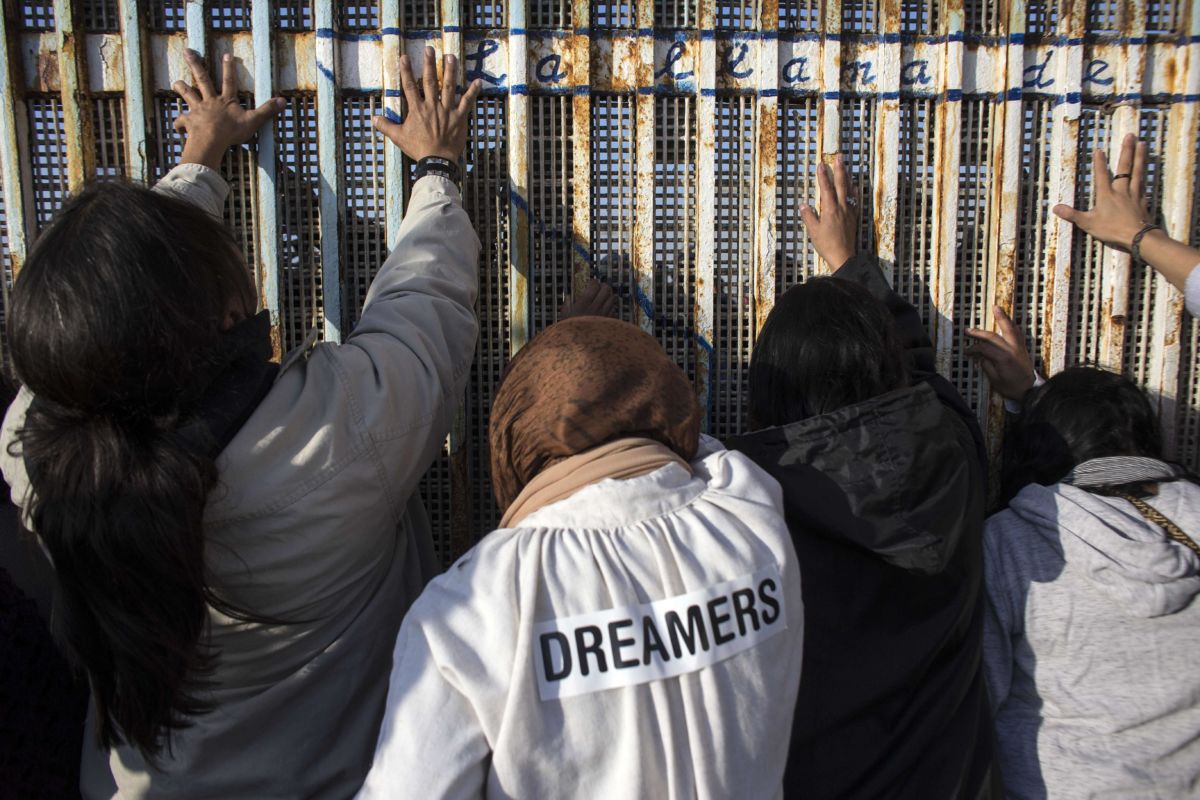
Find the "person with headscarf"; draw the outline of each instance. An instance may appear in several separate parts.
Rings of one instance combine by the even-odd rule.
[[[494,494],[504,514],[502,524],[425,589],[406,617],[396,641],[387,707],[371,772],[359,797],[779,797],[801,660],[803,623],[799,570],[784,520],[778,485],[748,459],[699,434],[701,419],[695,391],[653,338],[627,322],[580,316],[549,327],[512,359],[492,408],[490,439]]]

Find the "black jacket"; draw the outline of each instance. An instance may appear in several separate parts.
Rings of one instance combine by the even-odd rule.
[[[835,274],[836,278],[860,281],[886,302],[895,317],[913,380],[911,386],[828,414],[734,439],[730,446],[747,454],[780,482],[801,570],[805,617],[804,659],[784,794],[793,797],[974,798],[980,794],[993,760],[991,724],[981,669],[982,595],[981,539],[986,497],[986,455],[977,421],[956,390],[934,368],[933,349],[915,309],[889,289],[873,258],[855,257]]]

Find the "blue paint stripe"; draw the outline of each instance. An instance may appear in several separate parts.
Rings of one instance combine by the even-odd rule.
[[[380,30],[381,35],[385,36],[402,35],[402,30],[397,27],[385,27]]]
[[[825,100],[839,100],[842,95],[840,91],[827,91],[822,95]]]
[[[758,96],[768,98],[777,97],[779,93],[777,89],[763,89],[758,92]]]
[[[700,95],[703,97],[715,97],[717,94],[717,90],[714,88],[700,88]]]
[[[403,97],[403,89],[387,89],[383,92],[385,97]]]
[[[447,33],[458,33],[462,31],[461,26],[457,25],[445,25],[442,30]]]
[[[963,100],[963,94],[962,90],[952,89],[945,92],[945,100],[949,102],[957,102]]]
[[[581,85],[573,87],[572,93],[577,96],[585,96],[591,93],[591,85]]]
[[[1021,88],[1014,87],[1010,87],[1006,94],[1006,99],[1010,101],[1021,101],[1023,92]]]
[[[510,35],[526,35],[527,31],[525,28],[517,27],[512,27],[508,29]]]
[[[318,60],[316,63],[317,70],[321,75],[330,81],[336,82],[336,78],[332,70],[327,66]]]
[[[575,29],[574,34],[579,37],[591,37],[591,29],[587,27],[580,27]]]
[[[529,89],[527,84],[515,84],[509,87],[509,93],[515,95],[529,95]]]
[[[565,39],[573,36],[574,32],[570,30],[552,29],[535,29],[527,32],[527,34],[532,40],[561,39]],[[526,31],[513,29],[511,33],[526,33]]]

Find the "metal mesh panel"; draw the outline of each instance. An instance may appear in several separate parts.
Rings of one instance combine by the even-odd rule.
[[[375,133],[372,124],[373,116],[382,112],[381,96],[376,94],[344,95],[341,106],[342,194],[345,211],[340,240],[341,254],[341,272],[345,310],[345,329],[350,331],[359,319],[368,288],[387,255],[385,208],[386,188],[384,181],[384,139]]]
[[[1028,37],[1037,38],[1044,37],[1055,33],[1058,20],[1058,3],[1054,0],[1029,0],[1026,5],[1026,33]]]
[[[654,19],[656,28],[684,28],[693,27],[696,23],[696,0],[654,0]]]
[[[501,0],[463,0],[462,11],[462,18],[466,27],[477,28],[501,28],[506,26],[507,22],[506,8],[507,4]]]
[[[210,26],[215,29],[227,31],[249,30],[251,19],[251,0],[208,0],[208,7]]]
[[[842,27],[844,32],[873,32],[878,24],[878,18],[879,12],[877,0],[843,0],[842,7]]]
[[[1002,25],[1005,21],[1001,15],[1007,11],[1007,4],[996,3],[991,0],[965,0],[963,7],[965,19],[964,23],[966,32],[978,35],[995,35],[1000,33]]]
[[[338,16],[341,30],[367,30],[379,28],[379,3],[375,2],[352,2],[338,4]]]
[[[720,439],[742,432],[747,405],[746,381],[754,335],[753,261],[755,150],[755,107],[752,96],[718,97],[716,109],[716,219],[714,279],[714,312],[715,382],[710,419],[710,433]]]
[[[902,0],[901,7],[901,34],[912,36],[937,34],[939,27],[939,12],[940,4],[930,4],[921,0]]]
[[[842,154],[857,186],[860,215],[859,250],[874,251],[875,247],[873,222],[874,212],[873,199],[874,195],[873,178],[876,154],[874,144],[877,97],[844,97],[841,104],[841,134]]]
[[[531,28],[556,29],[565,28],[571,26],[571,10],[572,0],[528,0],[527,14]]]
[[[572,97],[565,95],[533,96],[530,105],[530,191],[531,235],[530,282],[532,299],[531,334],[557,321],[557,309],[572,295],[572,196],[572,143],[573,110]]]
[[[95,141],[95,173],[97,177],[121,177],[127,174],[125,144],[124,119],[124,101],[122,96],[97,97],[92,100],[93,126]]]
[[[149,23],[152,30],[165,31],[177,31],[186,29],[186,7],[185,0],[153,0],[148,4],[149,18]]]
[[[592,102],[591,140],[592,146],[591,185],[591,249],[594,271],[600,279],[610,283],[619,300],[618,315],[626,321],[633,321],[635,305],[631,296],[631,289],[636,283],[632,267],[633,230],[635,209],[634,192],[636,177],[636,142],[634,132],[635,101],[633,95],[594,95]]]
[[[1067,364],[1099,363],[1101,341],[1100,330],[1103,266],[1103,246],[1091,237],[1076,235],[1073,239],[1072,265],[1066,360]],[[1075,208],[1091,208],[1094,203],[1091,154],[1094,149],[1101,148],[1107,151],[1112,119],[1111,110],[1086,104],[1080,116]]]
[[[424,505],[431,528],[434,552],[438,561],[444,568],[461,554],[455,551],[451,538],[451,522],[453,518],[453,468],[448,446],[443,444],[443,448],[421,480],[418,490]]]
[[[819,0],[781,0],[779,5],[780,21],[780,29],[798,32],[814,32],[820,29],[821,18]]]
[[[505,99],[501,97],[484,97],[479,101],[472,118],[466,157],[465,205],[482,242],[480,261],[480,290],[477,308],[480,332],[468,390],[467,422],[471,508],[471,532],[478,536],[495,529],[499,518],[491,490],[487,422],[495,392],[509,353],[508,280],[509,248],[507,117]]]
[[[39,0],[32,2],[23,2],[19,3],[20,13],[20,23],[22,28],[26,30],[55,30],[55,24],[54,5],[52,0]]]
[[[281,30],[298,31],[313,30],[313,10],[311,0],[278,0],[273,3],[274,19],[277,25]]]
[[[1148,386],[1152,366],[1150,352],[1153,335],[1152,327],[1153,307],[1157,292],[1156,272],[1146,264],[1131,265],[1128,306],[1123,353],[1123,372],[1144,387]],[[1166,132],[1168,112],[1166,106],[1144,106],[1140,111],[1138,136],[1148,144],[1146,185],[1152,217],[1157,218],[1162,205],[1163,189],[1162,172],[1165,161]]]
[[[969,98],[963,100],[958,188],[956,268],[953,316],[954,335],[950,363],[950,379],[968,403],[982,418],[985,414],[988,400],[981,371],[964,353],[968,343],[964,330],[969,327],[985,327],[987,307],[986,265],[989,251],[992,208],[988,202],[993,170],[990,148],[994,104],[990,98]]]
[[[37,230],[43,229],[66,199],[68,188],[66,151],[63,124],[63,109],[58,95],[30,95],[26,99],[29,117],[29,146],[33,207]]]
[[[1089,34],[1104,33],[1114,33],[1120,30],[1122,9],[1120,0],[1087,0],[1086,7],[1086,27]]]
[[[783,97],[779,102],[777,146],[777,221],[776,292],[780,293],[816,274],[817,258],[809,243],[807,233],[800,216],[800,205],[814,203],[816,195],[816,169],[820,161],[817,139],[819,120],[816,96]]]
[[[696,188],[696,124],[693,96],[664,96],[656,98],[655,116],[654,247],[655,267],[653,285],[653,297],[656,310],[655,333],[669,355],[694,381],[696,374],[696,363],[693,341],[695,296]]]
[[[591,0],[590,13],[592,26],[599,28],[630,28],[634,26],[636,10],[633,0],[619,0],[615,2],[608,2],[604,0]]]
[[[1045,279],[1051,268],[1046,247],[1047,226],[1050,220],[1051,135],[1053,100],[1049,98],[1026,99],[1022,109],[1022,153],[1018,224],[1018,236],[1014,283],[1014,323],[1023,331],[1027,346],[1037,369],[1042,370],[1043,315],[1045,303]]]
[[[1150,0],[1145,7],[1147,34],[1165,36],[1179,33],[1182,26],[1186,5],[1182,2],[1162,2],[1162,0]]]
[[[405,29],[437,28],[440,24],[440,3],[436,0],[415,1],[402,3],[403,12],[402,21]]]
[[[1193,472],[1200,471],[1200,321],[1184,312],[1180,332],[1180,359],[1181,371],[1176,406],[1175,458]],[[1189,244],[1194,247],[1200,246],[1200,191],[1193,191]],[[1195,145],[1197,151],[1193,179],[1193,187],[1200,186],[1200,140]]]
[[[224,209],[224,219],[230,227],[250,264],[256,263],[256,238],[258,207],[258,186],[256,166],[257,158],[257,135],[245,145],[229,149],[223,158],[221,171],[229,186],[229,194]],[[242,96],[242,105],[248,105],[252,102],[249,96]]]
[[[716,7],[716,24],[718,28],[741,30],[755,29],[757,23],[758,5],[754,0],[743,0],[735,2],[717,2]]]
[[[87,0],[83,4],[83,26],[85,31],[93,33],[110,32],[117,32],[120,28],[120,15],[117,0]]]
[[[924,323],[929,326],[933,316],[933,269],[937,256],[933,234],[934,216],[934,186],[936,163],[932,133],[936,111],[935,100],[927,98],[903,98],[900,108],[900,129],[910,134],[901,139],[899,155],[898,208],[896,228],[894,285],[897,291],[917,308]]]
[[[175,118],[186,111],[186,104],[174,94],[159,94],[154,98],[155,118],[152,134],[152,173],[154,181],[159,179],[176,164],[182,151],[183,141],[182,136],[174,130],[173,125]]]
[[[280,327],[284,352],[301,344],[311,329],[316,328],[319,337],[323,332],[323,305],[320,244],[319,185],[315,98],[310,94],[300,94],[288,98],[286,109],[275,119],[278,194]]]

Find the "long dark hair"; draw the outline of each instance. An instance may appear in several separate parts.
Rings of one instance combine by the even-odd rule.
[[[207,621],[206,602],[216,603],[206,584],[202,519],[207,496],[218,478],[212,457],[187,447],[174,431],[189,417],[216,369],[222,325],[230,305],[252,306],[254,291],[243,257],[226,226],[191,204],[130,184],[103,181],[70,200],[38,240],[14,288],[8,331],[14,368],[21,381],[35,395],[17,442],[30,479],[29,520],[53,559],[57,585],[57,631],[68,655],[86,670],[97,708],[100,742],[107,747],[126,741],[151,759],[169,743],[171,730],[186,726],[185,717],[211,709],[199,693],[213,660],[200,641]]]
[[[780,296],[762,329],[753,352],[749,372],[749,401],[751,424],[759,428],[783,425],[836,410],[907,385],[907,374],[893,320],[885,305],[858,283],[823,276],[793,287]]]
[[[1023,410],[1006,435],[1006,450],[1002,482],[1002,499],[1006,504],[1028,483],[1051,485],[1062,480],[1075,466],[1095,458],[1119,456],[1137,456],[1161,459],[1163,447],[1160,424],[1148,399],[1136,384],[1124,376],[1094,367],[1075,367],[1060,372],[1041,386],[1028,392],[1023,401]]]

